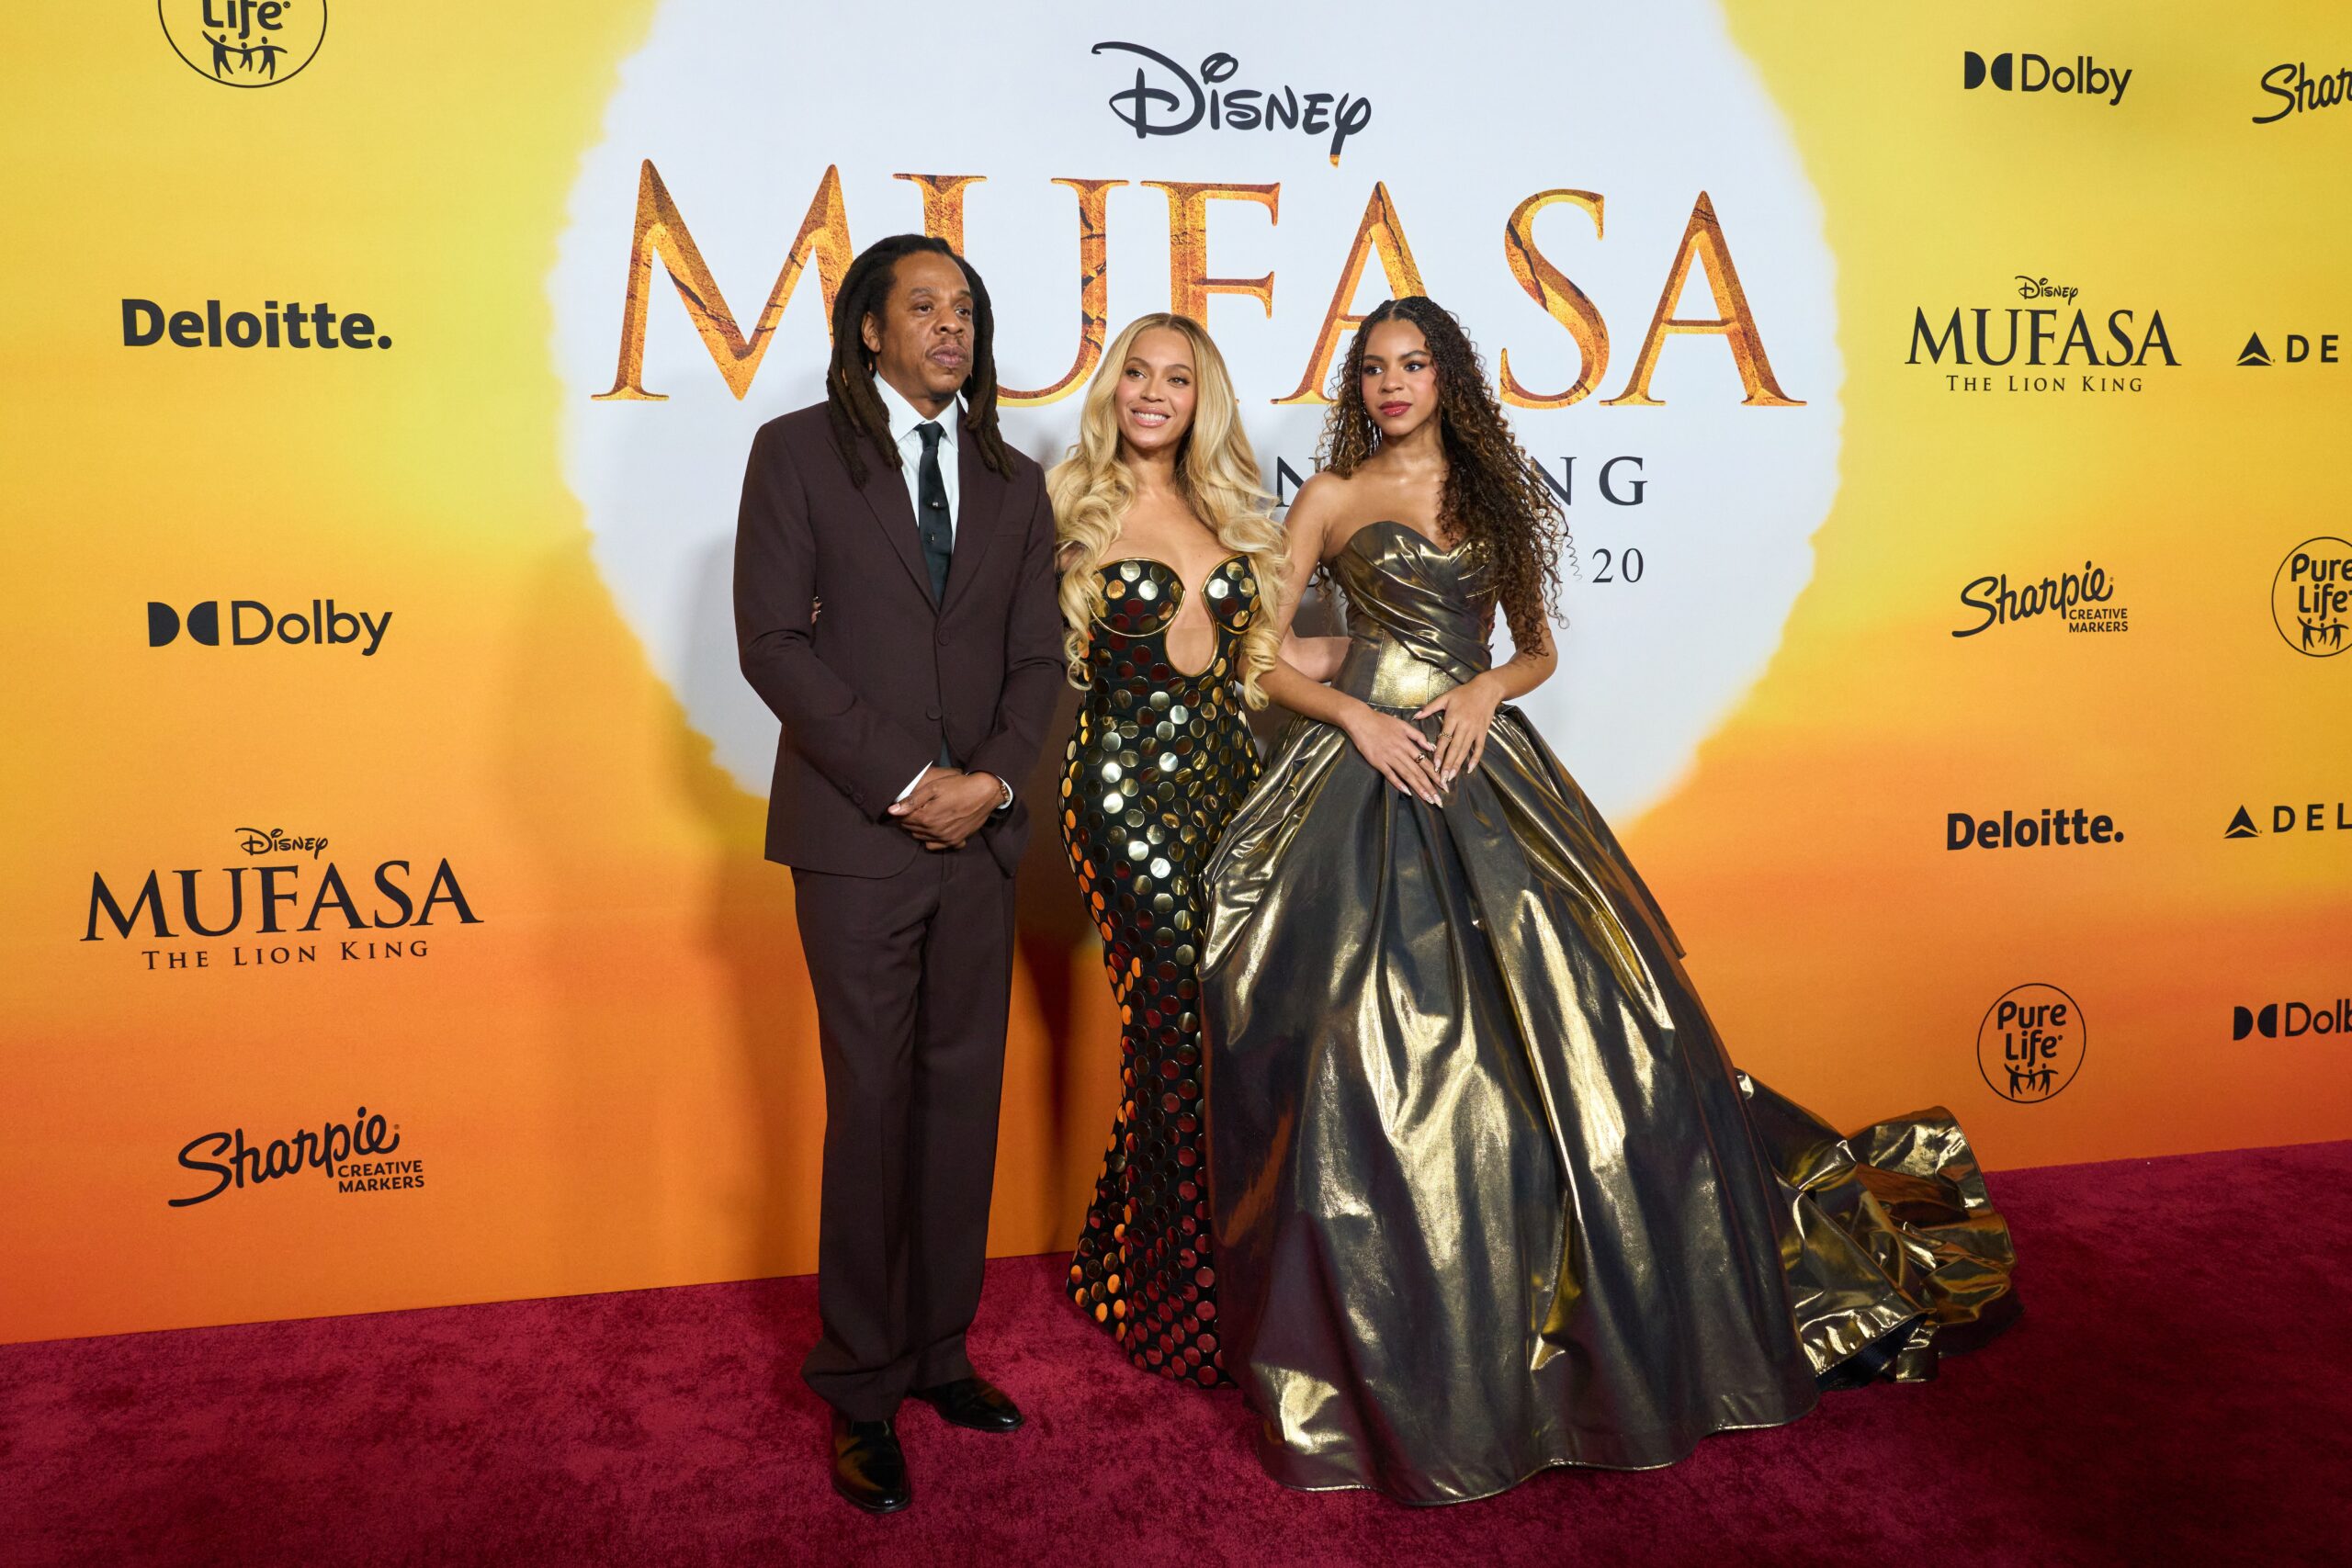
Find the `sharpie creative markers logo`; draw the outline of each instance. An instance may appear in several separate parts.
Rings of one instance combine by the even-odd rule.
[[[207,1133],[188,1141],[178,1153],[177,1165],[210,1181],[202,1190],[167,1199],[170,1208],[187,1208],[205,1203],[227,1191],[256,1187],[306,1171],[322,1171],[341,1193],[396,1191],[421,1188],[424,1184],[424,1163],[413,1154],[398,1158],[401,1145],[400,1125],[361,1105],[348,1122],[327,1121],[315,1130],[306,1126],[262,1145],[249,1140],[244,1128]]]
[[[2262,93],[2279,101],[2264,113],[2250,117],[2255,124],[2273,124],[2298,113],[2342,106],[2352,95],[2352,69],[2312,75],[2304,62],[2294,62],[2277,64],[2263,73],[2259,84]]]
[[[297,609],[279,613],[260,601],[229,600],[228,641],[233,647],[251,647],[274,641],[287,646],[356,647],[361,657],[373,657],[382,644],[392,612],[346,611],[332,598],[311,601],[307,614]],[[152,601],[147,604],[148,647],[154,649],[171,645],[184,633],[192,643],[207,647],[221,646],[223,630],[220,600],[208,600],[190,606],[184,615],[170,604]]]
[[[192,71],[220,85],[243,88],[269,87],[289,80],[308,65],[322,45],[327,25],[327,0],[158,0],[158,16],[168,42]]]
[[[2014,987],[1996,999],[1981,1022],[1976,1044],[1980,1070],[1988,1085],[2002,1097],[2018,1103],[2039,1103],[2065,1089],[2080,1070],[2086,1044],[2086,1028],[2078,1003],[2062,989],[2047,984],[2030,983]]]
[[[2126,607],[2113,604],[2116,584],[2104,570],[2086,559],[2082,572],[2068,571],[2035,581],[2029,580],[2013,586],[2006,572],[1972,579],[1960,592],[1961,604],[1977,614],[1973,623],[1951,631],[1955,638],[1973,637],[1989,629],[2056,613],[2069,632],[2119,633],[2130,630]]]
[[[1212,130],[1285,132],[1329,137],[1329,160],[1338,165],[1347,139],[1363,130],[1373,118],[1370,97],[1344,92],[1300,91],[1292,85],[1229,86],[1240,68],[1237,57],[1227,52],[1212,52],[1201,62],[1196,73],[1161,52],[1134,42],[1106,41],[1093,45],[1092,54],[1124,54],[1137,58],[1132,85],[1110,95],[1112,112],[1139,138],[1181,135],[1203,127]]]

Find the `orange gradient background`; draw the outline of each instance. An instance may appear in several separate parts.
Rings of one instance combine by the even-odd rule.
[[[716,768],[602,587],[560,468],[546,280],[574,167],[650,10],[646,0],[486,7],[420,3],[338,6],[319,58],[281,90],[224,93],[188,72],[140,6],[21,9],[0,52],[17,239],[6,252],[6,643],[0,1146],[0,1341],[690,1282],[812,1269],[822,1092],[786,874],[758,858],[763,807]],[[1899,7],[1740,4],[1730,24],[1788,119],[1827,218],[1846,368],[1843,484],[1777,658],[1662,805],[1619,829],[1691,951],[1691,968],[1740,1065],[1842,1124],[1948,1103],[1995,1168],[2352,1136],[2352,1055],[2341,1036],[2230,1042],[2232,1006],[2352,993],[2352,831],[2222,839],[2235,807],[2352,799],[2352,660],[2298,655],[2271,626],[2268,583],[2289,546],[2343,526],[2341,456],[2352,365],[2237,368],[2246,333],[2352,333],[2343,185],[2352,107],[2256,127],[2259,72],[2280,60],[2352,62],[2352,19],[2315,4],[2236,11],[2223,45],[2142,7],[2075,4],[2022,32]],[[131,942],[80,942],[94,870],[126,897],[151,868],[232,865],[239,826],[321,834],[355,884],[379,860],[451,861],[482,924],[434,927],[426,959],[150,975]],[[1094,1178],[1116,1088],[1115,1018],[1048,831],[1026,869],[991,1250],[1032,1254],[1069,1244]],[[2127,398],[1962,397],[1905,359],[1914,308],[2002,302],[1985,282],[2030,267],[2163,314],[2181,364]],[[181,1210],[180,1146],[215,1127],[276,1138],[367,1105],[398,1121],[422,1190],[347,1196],[313,1172]],[[232,355],[120,347],[120,299],[235,309],[289,295],[369,312],[398,346],[381,354]],[[395,615],[383,653],[144,647],[144,602],[324,598]],[[2089,1020],[2086,1066],[2047,1104],[2010,1104],[1978,1077],[1976,1026],[2001,991],[2033,979],[2064,987]],[[1912,62],[2013,46],[2071,57],[2074,33],[2137,67],[2129,115],[1919,87]],[[2048,620],[1955,641],[1958,586],[1983,572],[2040,575],[2092,558],[2116,577],[2129,634],[2072,637]],[[2128,840],[2106,851],[1947,853],[1943,814],[2064,806],[2113,815]],[[686,330],[660,293],[656,332]]]

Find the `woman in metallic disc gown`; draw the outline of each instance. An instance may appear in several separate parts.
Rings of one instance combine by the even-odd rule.
[[[1068,750],[1059,816],[1069,860],[1104,944],[1106,968],[1121,1010],[1121,1105],[1068,1281],[1072,1298],[1146,1370],[1207,1386],[1222,1379],[1203,1143],[1198,1014],[1199,873],[1230,814],[1256,778],[1260,761],[1242,708],[1265,704],[1259,682],[1280,640],[1272,605],[1283,576],[1281,544],[1223,361],[1204,330],[1186,318],[1161,314],[1137,320],[1111,346],[1084,401],[1079,442],[1047,478],[1057,523],[1069,676],[1086,694]]]
[[[1215,1236],[1225,1364],[1260,1418],[1260,1455],[1275,1478],[1299,1488],[1370,1487],[1420,1504],[1487,1496],[1555,1464],[1640,1469],[1676,1461],[1709,1432],[1791,1422],[1837,1382],[1931,1377],[1940,1354],[1989,1337],[2015,1315],[2010,1241],[1958,1125],[1936,1109],[1844,1137],[1732,1066],[1680,963],[1681,946],[1607,825],[1511,701],[1545,680],[1557,661],[1547,617],[1564,527],[1540,474],[1513,440],[1460,325],[1424,298],[1388,301],[1365,319],[1340,376],[1316,476],[1288,515],[1289,604],[1319,565],[1345,594],[1351,642],[1329,687],[1277,663],[1261,680],[1295,718],[1205,873],[1211,928],[1203,969]],[[1494,666],[1487,645],[1498,609],[1517,651]]]

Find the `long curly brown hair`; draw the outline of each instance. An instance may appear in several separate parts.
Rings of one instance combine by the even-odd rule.
[[[1516,441],[1487,379],[1481,357],[1453,314],[1423,296],[1385,300],[1363,318],[1335,377],[1332,402],[1317,449],[1317,465],[1346,478],[1378,449],[1382,438],[1363,398],[1362,373],[1366,343],[1376,325],[1392,319],[1408,321],[1421,331],[1436,369],[1442,447],[1447,462],[1438,522],[1451,539],[1472,542],[1492,560],[1498,603],[1517,648],[1539,653],[1551,648],[1550,621],[1561,617],[1556,602],[1563,550],[1573,571],[1577,558],[1564,513],[1542,471]]]

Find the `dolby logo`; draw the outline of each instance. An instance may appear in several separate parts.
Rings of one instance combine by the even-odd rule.
[[[1963,87],[1969,91],[1988,85],[1999,91],[2030,94],[2047,92],[2066,96],[2085,96],[2104,98],[2110,107],[2119,105],[2133,72],[2129,69],[2115,69],[2098,64],[2092,56],[2080,55],[2073,62],[2054,64],[2041,53],[2004,51],[1988,58],[1972,50],[1963,54]]]
[[[361,657],[372,657],[382,644],[392,612],[345,611],[332,599],[310,601],[308,610],[276,611],[259,601],[229,601],[225,628],[231,647],[252,647],[274,641],[286,645],[325,648],[356,646]],[[152,601],[147,604],[148,644],[152,649],[169,646],[185,634],[191,642],[211,648],[223,644],[222,602],[214,599],[191,605],[184,615],[172,604]]]
[[[2256,1008],[2233,1006],[2232,1039],[2239,1042],[2257,1033],[2266,1039],[2296,1038],[2310,1034],[2352,1034],[2352,998],[2338,998],[2333,1003],[2315,1006],[2304,1002],[2268,1003]]]
[[[2339,801],[2332,804],[2332,818],[2330,803],[2276,804],[2268,809],[2268,831],[2274,835],[2334,830],[2352,830],[2352,802]],[[2223,836],[2229,840],[2248,840],[2262,837],[2263,829],[2248,808],[2241,805],[2232,818]]]

